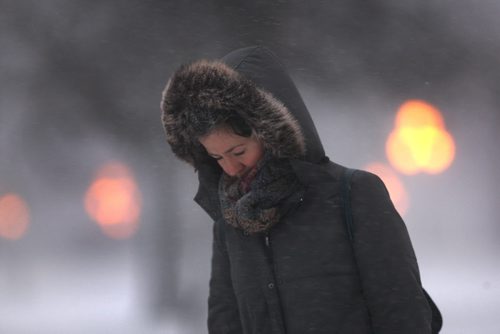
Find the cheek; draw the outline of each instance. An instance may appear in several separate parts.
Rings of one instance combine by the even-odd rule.
[[[221,168],[225,169],[225,164],[223,159],[219,159],[221,160],[217,160],[217,162]]]
[[[255,150],[251,156],[249,163],[250,163],[251,167],[254,167],[261,159],[263,155],[263,151],[259,146],[259,148]]]

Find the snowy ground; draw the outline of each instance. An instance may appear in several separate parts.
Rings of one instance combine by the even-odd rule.
[[[203,326],[204,320],[190,321],[179,317],[174,310],[159,321],[154,321],[143,311],[137,297],[137,276],[132,262],[123,257],[119,259],[106,259],[94,264],[75,264],[59,262],[32,268],[32,272],[25,272],[23,277],[14,274],[2,276],[0,307],[0,333],[11,334],[97,334],[101,333],[140,334],[195,334],[207,332]],[[465,264],[461,266],[450,266],[447,271],[425,270],[424,284],[442,310],[445,323],[442,334],[496,334],[500,333],[500,272],[499,268]],[[199,296],[199,303],[205,304],[205,296]]]
[[[167,334],[193,333],[187,324],[182,324],[172,315],[167,315],[160,321],[154,321],[141,308],[137,291],[138,285],[137,276],[131,261],[125,261],[123,257],[104,260],[94,263],[81,263],[77,265],[67,262],[58,261],[51,263],[44,261],[43,265],[32,267],[30,273],[24,270],[21,275],[3,275],[0,304],[0,333],[5,334],[95,334],[103,333],[112,334],[116,333],[127,334],[137,333],[152,334],[158,333]]]

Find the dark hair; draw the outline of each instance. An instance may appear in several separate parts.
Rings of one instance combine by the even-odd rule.
[[[231,130],[236,134],[243,137],[250,137],[253,132],[252,128],[243,116],[234,111],[228,110],[210,110],[207,113],[205,110],[201,110],[193,119],[189,120],[192,130],[190,134],[192,138],[200,138],[206,136],[216,130],[224,129]]]
[[[253,133],[253,129],[248,123],[242,116],[235,112],[229,112],[225,111],[230,115],[220,117],[216,120],[210,120],[214,123],[210,128],[204,127],[203,130],[205,131],[199,131],[204,134],[196,137],[199,138],[205,136],[211,133],[211,132],[223,129],[227,130],[231,130],[237,135],[244,137],[251,137]],[[198,163],[204,163],[216,161],[212,157],[208,155],[206,150],[204,146],[197,140],[192,143],[197,149],[191,152],[192,159]],[[224,112],[220,110],[219,115],[224,114]]]
[[[227,124],[233,131],[236,134],[243,137],[250,137],[252,134],[252,129],[245,119],[239,115],[235,113],[234,114],[228,117],[223,123],[223,124]]]

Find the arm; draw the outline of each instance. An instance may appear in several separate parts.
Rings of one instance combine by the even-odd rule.
[[[213,230],[213,242],[211,275],[209,288],[208,309],[208,329],[210,334],[242,334],[241,323],[236,299],[232,285],[230,274],[230,265],[224,238],[223,230],[224,226],[220,223],[215,222]]]
[[[351,196],[354,233],[354,240],[353,245],[363,291],[371,318],[372,325],[375,333],[382,334],[394,333],[417,334],[431,333],[431,311],[422,290],[417,262],[406,227],[393,205],[386,189],[380,178],[368,172],[358,171],[353,176],[351,186]]]

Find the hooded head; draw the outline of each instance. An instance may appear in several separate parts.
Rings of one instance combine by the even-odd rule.
[[[162,118],[168,141],[174,153],[181,159],[200,169],[200,165],[207,160],[207,153],[198,140],[231,119],[242,119],[252,130],[253,134],[263,145],[266,151],[279,158],[287,158],[315,160],[322,147],[313,124],[299,94],[292,82],[275,57],[264,47],[252,47],[234,51],[221,60],[212,61],[204,60],[181,66],[170,79],[163,93],[161,105],[163,112]]]
[[[168,141],[177,156],[196,167],[203,161],[207,153],[199,142],[200,139],[219,127],[234,119],[241,120],[251,129],[256,139],[262,143],[265,150],[271,152],[273,156],[280,158],[302,158],[305,154],[305,141],[300,126],[284,105],[269,93],[259,88],[252,82],[222,62],[201,60],[181,67],[171,78],[163,95],[162,105],[163,113],[163,119]]]
[[[199,140],[235,116],[251,128],[253,134],[262,144],[265,151],[278,158],[286,158],[302,160],[313,163],[321,163],[325,157],[323,148],[312,120],[293,82],[277,58],[267,48],[256,46],[236,50],[217,61],[202,60],[181,66],[170,78],[163,93],[161,103],[163,124],[167,135],[167,140],[176,156],[190,164],[199,172],[199,188],[195,200],[213,217],[218,216],[217,185],[222,170],[215,160],[209,156]]]

